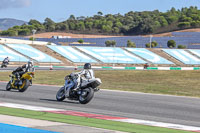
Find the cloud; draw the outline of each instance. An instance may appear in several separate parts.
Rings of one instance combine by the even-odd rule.
[[[0,11],[1,9],[14,8],[21,8],[30,6],[31,2],[31,0],[0,0]]]

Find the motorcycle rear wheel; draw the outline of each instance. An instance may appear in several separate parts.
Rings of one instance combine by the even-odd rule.
[[[94,91],[90,86],[89,88],[83,89],[79,97],[79,102],[82,104],[86,104],[90,102],[94,95]]]
[[[62,87],[61,87],[57,93],[56,96],[57,101],[63,101],[65,98],[65,90],[64,89],[66,88]]]

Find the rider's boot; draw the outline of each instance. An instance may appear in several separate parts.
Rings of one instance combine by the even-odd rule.
[[[32,86],[32,78],[30,81],[30,86]]]

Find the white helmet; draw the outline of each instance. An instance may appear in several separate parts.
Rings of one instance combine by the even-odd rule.
[[[28,61],[28,65],[31,66],[33,66],[33,61],[31,60],[32,61]]]

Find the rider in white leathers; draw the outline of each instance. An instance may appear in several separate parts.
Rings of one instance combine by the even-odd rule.
[[[78,75],[78,78],[76,80],[77,83],[75,84],[77,84],[75,89],[78,89],[80,86],[82,82],[89,82],[90,80],[96,78],[94,76],[94,72],[91,68],[91,64],[89,63],[85,63],[84,68],[81,72],[74,73]]]

